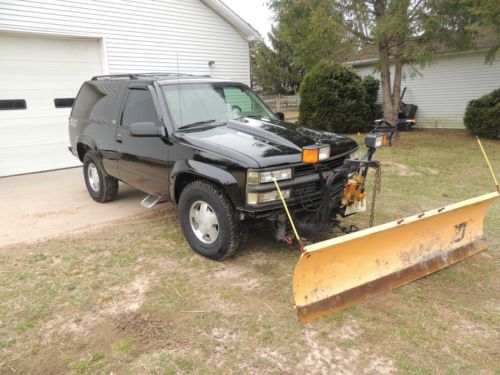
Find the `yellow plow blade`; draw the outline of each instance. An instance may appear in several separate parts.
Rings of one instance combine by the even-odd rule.
[[[500,194],[495,192],[392,222],[329,240],[306,246],[295,268],[293,283],[295,305],[300,321],[306,322],[345,308],[371,297],[413,281],[462,260],[487,248],[487,244],[483,231],[483,222],[487,209]]]

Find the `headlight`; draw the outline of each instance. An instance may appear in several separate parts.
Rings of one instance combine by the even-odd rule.
[[[253,205],[277,201],[281,199],[277,190],[272,191],[256,193],[258,192],[251,192],[247,193],[247,204]],[[282,192],[284,199],[290,198],[290,189],[286,190],[282,190]]]
[[[326,146],[319,149],[319,160],[325,160],[329,158],[330,156],[331,148],[330,146]]]
[[[365,139],[365,145],[369,148],[376,148],[380,147],[384,145],[384,138],[385,138],[384,134],[368,134]]]
[[[291,168],[286,168],[288,169],[283,169],[279,170],[258,172],[259,171],[247,171],[247,184],[252,185],[257,185],[263,183],[267,183],[272,182],[274,177],[278,181],[292,178],[292,172]]]

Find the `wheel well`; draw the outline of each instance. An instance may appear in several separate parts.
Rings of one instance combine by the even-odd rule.
[[[196,180],[203,180],[207,181],[216,185],[223,191],[226,196],[227,193],[221,184],[218,182],[208,178],[190,173],[181,173],[176,177],[175,182],[175,186],[174,190],[175,196],[175,202],[179,203],[178,202],[183,189],[192,182]]]
[[[84,154],[85,156],[86,152],[90,150],[90,147],[87,145],[82,143],[78,143],[77,146],[77,151],[79,159],[83,162]]]

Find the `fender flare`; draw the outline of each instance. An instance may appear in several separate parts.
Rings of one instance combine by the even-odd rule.
[[[79,158],[78,151],[78,145],[81,144],[88,146],[88,147],[94,151],[98,152],[97,147],[95,141],[91,138],[85,135],[80,135],[82,136],[78,137],[76,144],[77,148],[77,154]]]
[[[102,156],[94,140],[87,136],[83,135],[78,138],[76,145],[77,145],[77,154],[79,159],[81,157],[80,156],[78,152],[78,144],[82,144],[87,146],[98,155],[97,160],[102,171],[106,176],[110,176],[110,175],[104,166],[100,156]],[[83,158],[82,156],[81,162],[83,163]]]
[[[175,190],[177,177],[181,175],[187,174],[211,181],[221,186],[235,207],[242,207],[244,204],[244,198],[237,180],[228,172],[218,167],[205,163],[193,160],[179,160],[173,166],[170,177],[169,191],[171,199],[177,204]]]

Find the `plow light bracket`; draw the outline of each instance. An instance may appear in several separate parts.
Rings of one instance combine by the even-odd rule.
[[[302,162],[309,163],[313,164],[319,161],[328,159],[330,157],[330,153],[331,149],[330,146],[324,145],[312,145],[303,147],[302,152]]]

